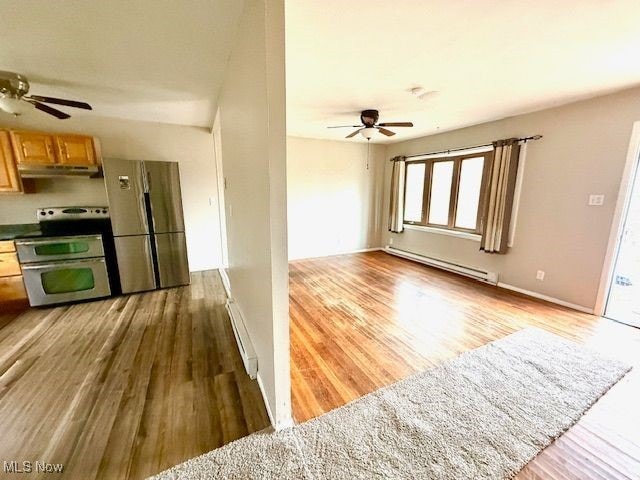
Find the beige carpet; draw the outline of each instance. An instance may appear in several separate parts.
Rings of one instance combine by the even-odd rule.
[[[179,465],[153,478],[160,479],[362,479],[495,479],[510,478],[554,439],[575,423],[586,410],[631,368],[620,362],[603,357],[584,347],[537,329],[526,329],[462,355],[439,366],[374,392],[315,419],[280,432],[254,434]]]

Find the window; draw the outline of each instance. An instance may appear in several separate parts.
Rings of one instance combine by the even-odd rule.
[[[480,233],[485,185],[487,181],[487,173],[491,152],[435,158],[411,162],[407,162],[405,188],[404,224],[419,225],[475,233]]]
[[[406,169],[405,202],[404,217],[405,221],[420,222],[422,218],[424,188],[425,168],[425,163],[408,163]]]

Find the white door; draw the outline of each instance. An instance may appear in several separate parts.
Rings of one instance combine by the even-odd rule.
[[[620,240],[605,310],[606,317],[628,324],[640,327],[640,176],[636,170],[632,183],[630,197],[626,215],[624,219],[622,234]]]

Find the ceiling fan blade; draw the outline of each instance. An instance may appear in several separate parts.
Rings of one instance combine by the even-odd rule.
[[[384,128],[380,127],[378,127],[379,132],[387,136],[391,136],[395,135],[395,132],[393,132]]]
[[[56,98],[36,95],[30,95],[28,98],[35,101],[54,104],[83,109],[92,110],[92,106],[85,102],[83,102]]]
[[[36,109],[40,110],[53,116],[59,119],[66,119],[71,116],[61,111],[39,102],[32,100],[24,100],[34,105]]]
[[[326,128],[358,128],[362,126],[360,125],[345,125],[341,126],[329,126]]]
[[[344,138],[349,138],[353,137],[359,133],[362,129],[362,128],[359,129],[353,132]]]
[[[414,126],[412,122],[389,122],[387,123],[379,123],[378,126],[387,127],[412,127]]]

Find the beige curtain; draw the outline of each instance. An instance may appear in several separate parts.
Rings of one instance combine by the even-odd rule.
[[[480,249],[485,252],[502,254],[506,253],[507,249],[509,230],[516,179],[520,147],[516,138],[501,140],[494,143],[494,154],[489,175],[489,182],[483,218],[483,231]]]
[[[389,231],[396,233],[400,233],[404,230],[403,226],[404,200],[405,176],[406,168],[405,157],[394,157],[392,160],[393,164],[391,180],[390,208],[389,213]]]

